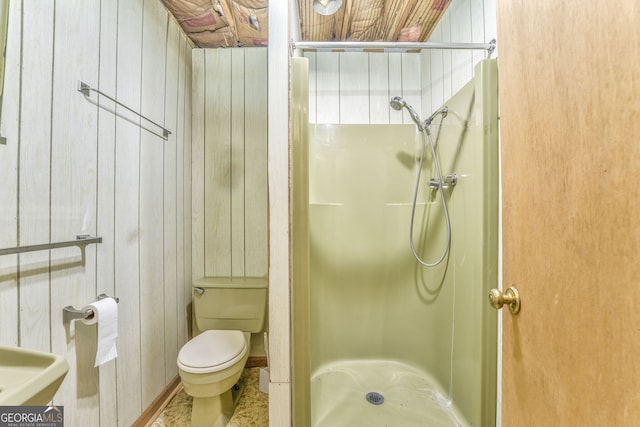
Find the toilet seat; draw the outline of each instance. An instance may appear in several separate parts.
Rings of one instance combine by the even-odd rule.
[[[186,372],[198,374],[205,373],[211,373],[219,371],[234,365],[244,356],[247,350],[247,345],[243,332],[236,330],[207,330],[192,339],[183,346],[180,351],[178,357],[178,367]]]

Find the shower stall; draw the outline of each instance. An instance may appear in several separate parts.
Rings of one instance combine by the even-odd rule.
[[[498,148],[497,61],[485,59],[476,65],[474,78],[444,104],[448,113],[437,115],[422,135],[421,125],[364,125],[308,124],[305,114],[306,79],[305,60],[295,58],[292,70],[292,206],[293,394],[294,425],[318,427],[363,426],[495,426],[496,410],[497,315],[487,302],[488,291],[498,285]],[[446,248],[444,260],[431,268],[418,263],[410,247],[410,235],[418,257],[427,260],[438,259]],[[428,129],[443,176],[438,178],[426,133]],[[416,178],[421,164],[421,179],[416,187]],[[444,214],[443,202],[448,209],[448,221]]]

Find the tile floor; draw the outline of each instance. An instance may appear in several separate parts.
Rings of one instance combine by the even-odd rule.
[[[239,401],[233,416],[230,421],[227,427],[268,427],[268,394],[262,393],[259,389],[259,374],[260,368],[251,368],[243,370],[243,378],[245,382],[245,389]],[[192,398],[185,393],[181,388],[176,395],[153,423],[151,427],[163,427],[167,426],[175,427],[190,426],[190,421]]]

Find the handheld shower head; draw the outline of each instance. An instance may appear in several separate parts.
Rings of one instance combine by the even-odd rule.
[[[430,134],[430,125],[437,115],[441,114],[443,118],[447,116],[448,112],[448,108],[447,106],[443,106],[443,107],[436,111],[431,115],[424,121],[424,128],[428,134],[429,132]]]
[[[421,122],[420,118],[416,111],[402,98],[398,96],[394,96],[390,101],[390,106],[394,109],[398,111],[402,110],[402,108],[406,108],[410,115],[412,119],[416,124],[420,130],[424,130],[424,126]]]
[[[448,108],[447,106],[443,106],[443,107],[436,111],[430,116],[425,120],[425,126],[429,126],[433,120],[434,120],[437,115],[442,114],[443,118],[447,116],[448,112]]]
[[[403,107],[407,105],[405,101],[400,97],[398,96],[394,96],[390,101],[390,106],[394,109],[398,111],[402,110]]]

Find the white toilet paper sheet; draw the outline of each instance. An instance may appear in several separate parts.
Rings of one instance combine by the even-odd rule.
[[[82,322],[88,325],[97,324],[97,333],[98,337],[97,348],[95,363],[96,367],[116,358],[117,354],[116,344],[118,327],[118,305],[113,298],[104,298],[83,307],[83,311],[91,309],[95,315],[90,319],[83,319]]]

